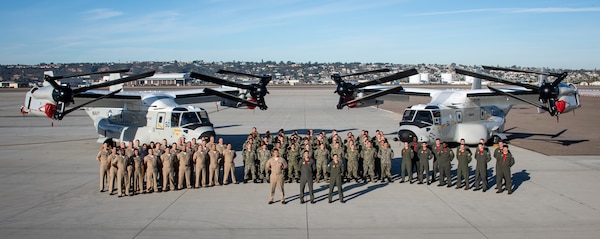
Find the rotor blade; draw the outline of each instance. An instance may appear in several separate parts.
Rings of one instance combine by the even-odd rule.
[[[239,102],[241,102],[247,105],[252,105],[260,108],[260,105],[253,102],[247,101],[249,100],[242,99],[233,95],[223,92],[211,89],[212,88],[205,88],[204,91],[205,92],[208,94],[216,95],[217,96],[234,101]]]
[[[220,69],[222,70],[217,71],[217,73],[222,74],[228,74],[241,75],[251,77],[261,78],[265,78],[265,76],[261,76],[245,73],[232,71],[226,70]]]
[[[342,107],[345,106],[358,102],[368,100],[374,99],[388,94],[404,90],[402,86],[398,86],[389,89],[380,91],[375,93],[370,94],[364,97],[355,99],[344,103],[343,102]]]
[[[488,75],[469,71],[457,68],[455,69],[456,73],[474,77],[490,81],[502,83],[507,84],[520,86],[527,89],[533,90],[537,92],[539,91],[539,87],[528,84],[526,84],[518,82],[514,82],[502,79]]]
[[[367,86],[379,84],[392,81],[395,80],[400,79],[414,75],[418,74],[417,70],[413,68],[414,69],[411,69],[394,74],[377,79],[361,83],[354,85],[354,88],[362,88]]]
[[[51,79],[51,76],[45,75],[44,78],[45,76],[45,81],[46,81],[51,84],[51,86],[55,89],[59,89],[60,87],[60,85],[53,79]]]
[[[352,76],[354,76],[368,74],[374,73],[387,72],[391,71],[390,69],[384,68],[382,69],[380,69],[368,71],[356,73],[349,74],[343,75],[341,75],[341,77]]]
[[[74,107],[61,113],[58,117],[59,120],[62,120],[63,117],[72,112],[86,106],[97,101],[101,100],[105,98],[111,97],[115,95],[121,91],[123,89],[119,89],[119,90],[114,91],[106,95],[101,96],[95,99],[80,105]]]
[[[151,72],[147,72],[140,74],[134,75],[127,77],[122,78],[115,80],[102,83],[84,87],[78,88],[73,90],[73,94],[74,92],[75,94],[84,92],[88,90],[100,88],[119,84],[137,80],[153,76],[155,73],[155,71],[149,71]]]
[[[66,78],[70,78],[84,76],[101,74],[116,73],[121,73],[128,72],[131,70],[129,69],[119,69],[121,70],[116,70],[104,71],[89,73],[80,74],[64,76],[49,76],[48,79],[54,80]]]
[[[523,102],[537,107],[544,110],[551,112],[549,108],[537,102],[532,102],[528,100],[522,98],[510,93],[502,91],[493,87],[489,86],[488,87],[489,89],[495,92],[518,100]]]
[[[252,87],[248,85],[241,84],[234,82],[215,77],[198,73],[194,72],[190,72],[190,77],[204,81],[214,83],[219,85],[223,85],[233,87],[250,90]]]
[[[566,72],[562,72],[564,73],[560,74],[556,80],[552,82],[552,86],[555,87],[557,87],[560,82],[566,78],[568,73]]]
[[[505,71],[510,72],[514,72],[527,73],[543,75],[550,76],[559,77],[560,75],[561,74],[554,73],[550,73],[535,71],[523,70],[519,69],[505,68],[490,66],[482,66],[484,69],[489,70]]]

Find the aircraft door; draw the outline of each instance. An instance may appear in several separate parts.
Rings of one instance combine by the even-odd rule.
[[[159,112],[157,116],[157,121],[155,127],[158,130],[163,130],[165,125],[165,113],[163,112]]]

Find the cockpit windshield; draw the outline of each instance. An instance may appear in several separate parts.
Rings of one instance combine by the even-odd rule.
[[[182,126],[182,127],[187,125],[201,123],[196,113],[197,112],[186,112],[184,113],[183,113],[181,118],[181,122],[180,126]]]
[[[417,111],[415,118],[415,121],[419,123],[425,123],[433,125],[433,120],[432,116],[431,111],[423,110],[425,111]]]
[[[415,110],[405,110],[403,116],[402,121],[405,122],[412,122],[415,114]]]
[[[208,115],[206,111],[199,111],[201,112],[197,112],[198,118],[200,118],[201,122],[204,123],[210,123],[210,121],[208,117]]]

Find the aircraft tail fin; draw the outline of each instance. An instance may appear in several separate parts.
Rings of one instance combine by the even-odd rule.
[[[472,81],[472,85],[471,89],[474,90],[478,89],[482,89],[482,80],[478,78],[473,78]],[[481,70],[480,69],[476,69],[475,72],[477,73],[481,73]]]
[[[119,84],[118,84],[110,86],[109,89],[112,92],[123,89],[123,83]],[[111,81],[116,80],[120,78],[122,78],[121,77],[120,73],[111,73],[109,76],[109,80]]]

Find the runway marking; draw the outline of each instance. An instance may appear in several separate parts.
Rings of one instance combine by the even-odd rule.
[[[434,192],[428,187],[427,186],[427,190],[428,190],[437,198],[442,202],[449,208],[457,215],[460,217],[472,227],[476,230],[485,238],[489,238],[477,227],[473,224],[466,218],[456,210],[448,203],[444,200],[438,195]],[[468,184],[470,182],[467,182],[467,186]]]
[[[164,214],[167,209],[168,209],[173,205],[185,194],[190,190],[188,189],[187,189],[182,193],[166,207],[154,218],[137,233],[133,238],[137,238],[140,234],[141,233],[147,228],[163,214]]]

